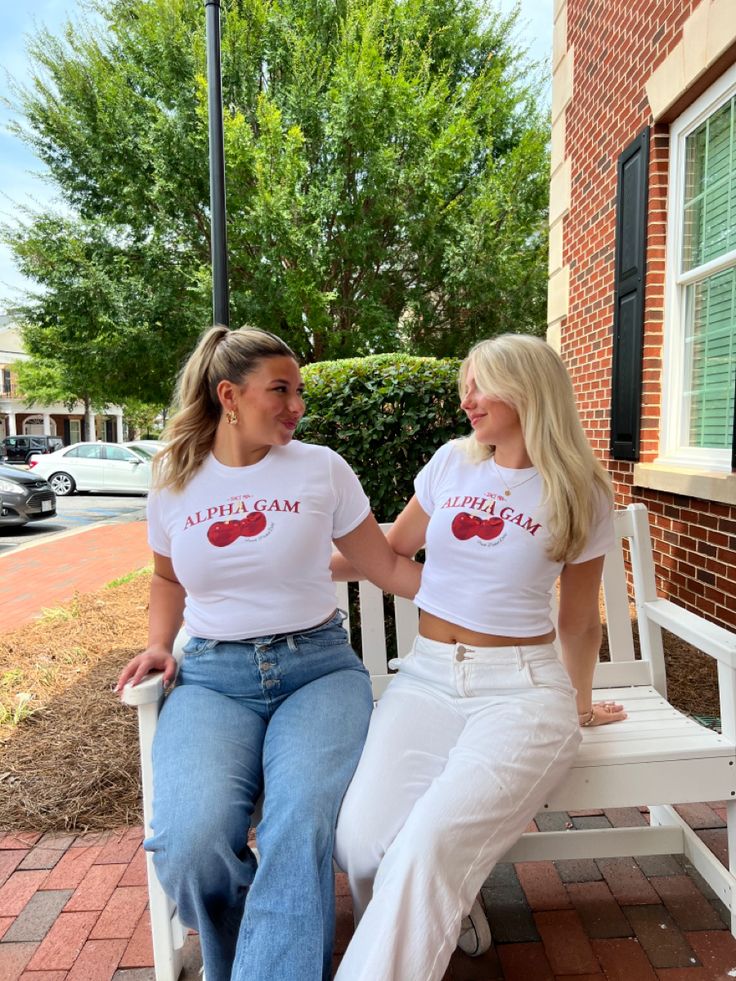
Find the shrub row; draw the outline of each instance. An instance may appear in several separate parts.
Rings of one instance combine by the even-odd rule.
[[[459,406],[457,383],[459,361],[453,358],[439,359],[398,354],[377,355],[308,365],[303,368],[307,413],[300,426],[299,438],[306,442],[328,445],[343,456],[359,476],[379,521],[392,521],[413,493],[413,477],[444,442],[468,432],[467,422]]]

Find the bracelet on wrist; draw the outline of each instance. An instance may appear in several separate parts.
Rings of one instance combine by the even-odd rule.
[[[592,706],[588,712],[578,713],[580,727],[587,727],[591,726],[594,720],[595,716],[595,710]]]

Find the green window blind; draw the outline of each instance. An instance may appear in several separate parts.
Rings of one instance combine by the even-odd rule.
[[[685,340],[686,352],[685,397],[688,410],[690,446],[723,449],[731,447],[733,437],[734,393],[736,382],[736,255],[733,267],[696,280],[685,287]],[[683,237],[682,270],[685,274],[736,250],[736,100],[735,96],[687,137]]]

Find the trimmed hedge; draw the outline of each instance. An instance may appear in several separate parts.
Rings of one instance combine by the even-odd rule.
[[[311,364],[303,368],[307,412],[299,427],[298,438],[306,442],[328,445],[343,456],[359,476],[379,522],[393,520],[412,495],[414,476],[445,441],[468,433],[467,421],[459,406],[457,383],[459,360],[412,356],[401,354],[382,354],[372,356]]]

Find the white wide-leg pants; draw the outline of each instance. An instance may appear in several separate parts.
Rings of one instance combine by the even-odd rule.
[[[373,714],[365,749],[340,811],[336,845],[337,863],[348,872],[358,925],[334,981],[434,981],[442,978],[458,940],[462,920],[497,861],[519,837],[573,762],[580,740],[574,688],[552,645],[480,648],[443,644],[418,637],[410,654],[394,664],[400,668]]]

